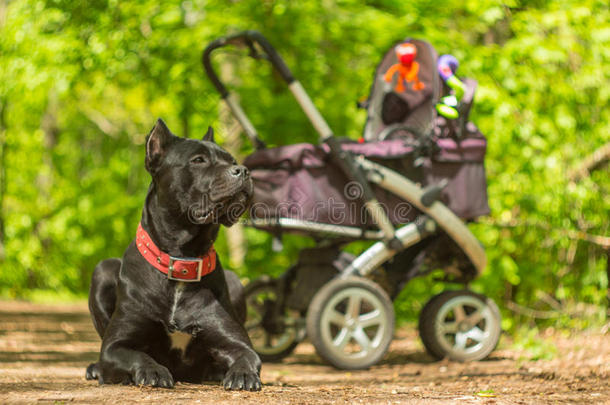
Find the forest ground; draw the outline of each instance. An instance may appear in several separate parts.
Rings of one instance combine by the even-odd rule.
[[[519,404],[610,403],[610,333],[583,332],[570,334],[549,331],[539,340],[555,346],[547,352],[556,353],[550,360],[532,360],[532,351],[512,343],[509,337],[503,336],[499,348],[485,361],[465,364],[445,361],[435,362],[425,353],[413,327],[404,327],[397,331],[389,353],[380,364],[368,370],[351,372],[339,371],[324,364],[309,343],[302,343],[292,355],[279,364],[264,364],[262,372],[263,390],[259,393],[225,391],[217,384],[196,385],[178,383],[173,390],[130,386],[101,386],[84,378],[85,366],[97,359],[100,341],[94,330],[85,304],[46,305],[5,301],[0,303],[0,402],[5,404],[124,403],[206,403],[225,404],[270,403],[298,404],[331,403],[395,404],[404,403],[441,404]]]

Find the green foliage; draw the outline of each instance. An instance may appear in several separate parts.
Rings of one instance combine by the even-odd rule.
[[[451,52],[461,61],[460,74],[478,79],[479,89],[472,117],[489,139],[487,164],[491,217],[471,226],[488,251],[489,269],[472,287],[504,303],[513,302],[540,310],[568,311],[581,305],[598,310],[576,310],[564,315],[563,326],[588,326],[588,319],[603,319],[607,285],[605,252],[581,235],[608,235],[609,181],[608,170],[599,170],[578,181],[570,181],[568,173],[595,149],[610,141],[609,79],[610,71],[610,13],[606,1],[401,1],[394,0],[290,1],[127,1],[0,0],[0,238],[0,290],[11,296],[26,296],[36,289],[85,294],[93,267],[102,257],[119,256],[134,234],[149,179],[143,167],[143,139],[157,116],[161,116],[177,134],[200,138],[209,124],[218,126],[220,99],[203,73],[200,62],[202,48],[213,38],[243,29],[259,29],[269,38],[304,85],[337,134],[358,137],[364,122],[364,112],[357,110],[355,101],[368,93],[373,71],[381,56],[393,42],[406,36],[426,38],[442,53]],[[233,53],[216,59],[241,95],[245,108],[264,139],[275,145],[316,140],[313,129],[269,66]],[[284,254],[271,254],[270,236],[247,229],[248,251],[245,268],[238,270],[243,277],[280,273],[295,259],[298,248],[312,241],[288,237]],[[401,317],[413,317],[428,297],[444,287],[430,279],[412,281],[396,304]],[[221,255],[226,255],[228,247],[223,235],[218,244]],[[515,314],[507,326],[519,325],[524,319]],[[541,291],[552,299],[541,300]]]
[[[518,328],[515,334],[515,343],[512,345],[514,349],[521,353],[518,362],[542,360],[550,360],[556,357],[558,353],[558,349],[551,339],[542,337],[540,331],[536,328]]]

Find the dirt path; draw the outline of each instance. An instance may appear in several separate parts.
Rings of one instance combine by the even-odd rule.
[[[261,393],[226,392],[217,385],[201,385],[179,384],[172,390],[157,389],[128,386],[101,386],[83,378],[86,365],[97,358],[100,341],[93,328],[85,305],[47,306],[13,302],[0,302],[0,403],[60,404],[65,403],[214,403],[218,404],[273,403],[298,404],[327,403],[390,403],[455,404],[610,403],[610,335],[591,334],[568,337],[552,336],[559,353],[555,359],[547,361],[525,361],[523,352],[508,349],[505,341],[488,361],[466,364],[432,361],[423,351],[415,332],[409,329],[399,330],[390,352],[381,364],[367,371],[349,372],[337,371],[323,364],[308,343],[300,345],[296,353],[280,364],[267,364],[263,366],[262,378],[265,385]]]

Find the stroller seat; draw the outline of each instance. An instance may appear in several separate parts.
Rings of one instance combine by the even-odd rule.
[[[316,145],[303,143],[259,150],[247,157],[243,164],[250,169],[254,184],[253,204],[250,213],[252,219],[290,218],[328,224],[367,228],[374,226],[360,199],[362,191],[355,182],[350,182],[339,166],[332,160],[328,146],[324,144]],[[483,165],[486,147],[486,138],[472,125],[467,125],[467,136],[460,139],[441,137],[432,143],[433,153],[423,156],[418,144],[402,139],[394,139],[361,143],[353,142],[342,142],[341,149],[382,164],[404,175],[413,181],[425,185],[436,184],[443,179],[449,180],[440,199],[461,218],[469,220],[489,213],[487,198],[485,170]],[[384,189],[373,187],[376,196],[394,225],[405,224],[415,219],[419,213],[417,209]],[[419,158],[418,166],[414,163]]]

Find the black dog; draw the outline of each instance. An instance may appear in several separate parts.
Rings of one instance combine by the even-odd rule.
[[[238,165],[230,154],[215,144],[211,127],[202,141],[180,138],[173,135],[162,120],[158,120],[146,141],[146,167],[152,178],[136,239],[128,247],[122,259],[107,259],[98,264],[93,274],[89,300],[89,306],[95,327],[102,340],[100,361],[89,366],[86,373],[87,379],[99,379],[99,383],[116,383],[172,387],[175,381],[199,382],[222,379],[225,389],[260,390],[260,359],[253,349],[243,325],[246,315],[242,287],[236,275],[222,269],[212,246],[221,224],[231,226],[246,209],[252,194],[252,182],[246,167]]]

